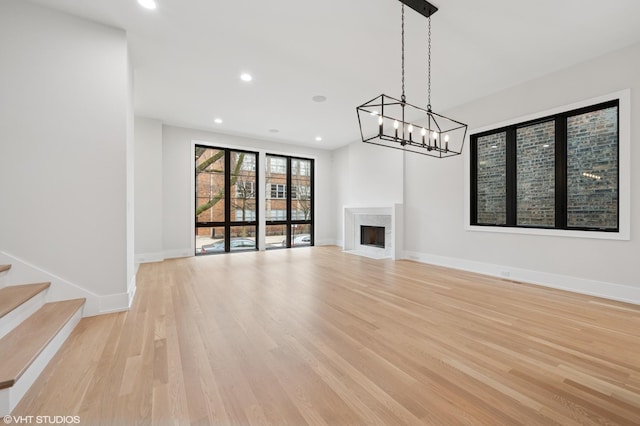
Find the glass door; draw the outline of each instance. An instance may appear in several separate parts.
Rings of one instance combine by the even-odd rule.
[[[265,203],[266,225],[266,249],[285,248],[313,245],[313,160],[277,155],[266,155],[266,190]]]
[[[258,153],[196,145],[195,151],[195,255],[211,254],[257,249],[256,241],[258,214],[257,204],[258,188],[257,182],[258,176]]]

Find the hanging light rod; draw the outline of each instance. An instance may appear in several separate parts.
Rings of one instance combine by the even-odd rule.
[[[427,1],[423,0],[398,0],[402,3],[408,6],[414,10],[427,18],[428,18],[436,12],[438,11],[438,8],[433,5]]]

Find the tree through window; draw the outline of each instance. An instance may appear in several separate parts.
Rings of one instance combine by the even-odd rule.
[[[258,215],[257,206],[257,153],[236,150],[216,148],[197,145],[195,149],[195,219],[196,239],[195,254],[204,254],[219,253],[240,250],[257,250],[256,240]]]

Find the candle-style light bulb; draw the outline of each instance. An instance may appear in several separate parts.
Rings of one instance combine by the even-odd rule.
[[[383,117],[381,116],[380,115],[378,119],[379,131],[379,135],[382,136],[383,132]]]
[[[425,128],[422,128],[421,131],[422,140],[422,144],[425,145],[425,140],[426,134],[427,132]]]
[[[395,130],[395,139],[398,139],[398,132],[399,122],[396,120],[394,120],[393,126]]]
[[[434,147],[437,148],[438,146],[437,140],[438,138],[438,134],[435,130],[434,132],[433,130],[432,137],[434,141]]]
[[[409,140],[412,141],[412,137],[413,127],[410,123],[407,129],[409,133]]]
[[[446,133],[444,137],[445,145],[445,151],[448,152],[449,135],[447,134]]]

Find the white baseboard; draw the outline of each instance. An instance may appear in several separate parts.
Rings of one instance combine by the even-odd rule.
[[[334,239],[318,239],[314,241],[314,244],[317,246],[333,246],[337,245],[337,241]]]
[[[134,275],[130,283],[129,282],[128,293],[128,307],[130,308],[133,302],[137,288],[137,286],[136,275]]]
[[[109,295],[99,297],[99,310],[98,314],[105,314],[125,311],[129,310],[129,293],[125,292],[124,293],[120,293]],[[91,315],[84,315],[87,316],[93,316]]]
[[[14,285],[41,282],[51,282],[50,288],[48,289],[45,302],[51,302],[81,298],[85,298],[86,300],[83,311],[83,316],[87,317],[114,312],[125,311],[129,309],[129,303],[130,295],[126,292],[118,294],[106,295],[98,295],[78,285],[40,268],[24,260],[4,252],[0,252],[0,264],[11,264],[12,268],[5,273],[4,280],[5,284],[10,285]]]
[[[177,258],[192,257],[196,255],[193,248],[185,248],[179,249],[168,250],[162,253],[156,253],[136,254],[136,263],[145,263],[158,262],[169,259]],[[333,239],[316,239],[315,244],[316,246],[339,245],[337,240]]]
[[[491,264],[480,262],[434,255],[410,251],[403,251],[403,258],[416,261],[493,276],[516,281],[548,287],[593,296],[640,305],[640,287],[636,287],[575,277],[516,268],[510,266]]]
[[[165,258],[165,253],[161,252],[157,252],[153,253],[144,253],[136,254],[135,257],[135,262],[136,264],[147,263],[160,262],[164,260]]]
[[[137,265],[145,263],[150,263],[161,262],[167,259],[189,257],[195,256],[194,249],[175,249],[162,252],[142,253],[135,254],[135,264]]]
[[[168,259],[176,258],[191,257],[195,256],[195,249],[193,248],[184,248],[182,249],[178,249],[170,250],[163,252],[163,260]]]

